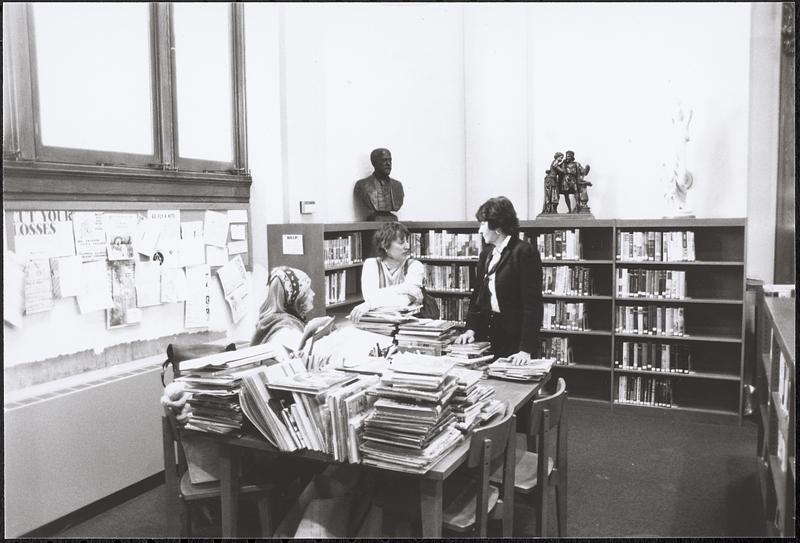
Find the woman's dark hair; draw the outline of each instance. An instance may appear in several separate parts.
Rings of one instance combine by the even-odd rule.
[[[490,229],[496,229],[499,227],[505,234],[516,237],[519,231],[519,221],[512,203],[509,199],[503,196],[500,196],[495,198],[491,198],[479,207],[475,216],[479,222],[487,221]]]
[[[399,222],[385,222],[377,229],[374,235],[374,241],[378,256],[384,259],[387,255],[387,250],[393,241],[398,240],[402,241],[408,239],[410,235],[408,228]]]

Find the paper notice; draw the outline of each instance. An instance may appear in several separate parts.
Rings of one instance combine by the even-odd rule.
[[[230,224],[230,234],[232,240],[247,240],[246,233],[246,225],[242,224]]]
[[[181,224],[181,239],[197,239],[202,240],[204,239],[203,232],[203,221],[188,221]]]
[[[249,290],[247,284],[241,284],[234,291],[224,296],[230,308],[233,321],[237,323],[246,315],[249,302]]]
[[[45,210],[41,211],[13,211],[15,253],[20,259],[24,260],[76,255],[71,211],[59,210]]]
[[[241,256],[237,256],[216,271],[219,278],[223,291],[224,295],[228,295],[241,285],[246,284],[247,279],[246,272]]]
[[[206,210],[204,220],[204,239],[206,244],[221,247],[225,247],[228,236],[228,218],[227,214],[210,210]]]
[[[110,276],[108,272],[108,264],[106,260],[83,263],[82,268],[82,274],[84,286],[82,294],[78,295],[77,299],[80,312],[83,314],[102,309],[106,309],[112,306],[111,289]]]
[[[94,311],[111,307],[113,303],[111,295],[111,287],[110,278],[107,267],[107,260],[83,263],[82,268],[82,273],[84,285],[82,294],[77,296],[78,305],[81,314],[85,314]]]
[[[71,256],[69,257],[60,257],[50,259],[53,285],[53,291],[55,298],[63,298],[82,294],[84,289],[82,258],[81,256]]]
[[[210,266],[224,266],[228,261],[228,247],[218,247],[207,245],[206,248],[206,263]]]
[[[188,268],[186,271],[187,283],[187,296],[185,306],[185,328],[196,328],[207,327],[210,323],[210,268],[207,264]]]
[[[232,210],[228,210],[227,214],[228,216],[228,221],[231,223],[247,223],[248,219],[247,209],[234,209]]]
[[[248,251],[247,241],[232,241],[228,243],[228,254],[231,255],[245,253],[249,252]]]
[[[106,260],[107,255],[106,248],[106,235],[103,222],[103,212],[76,212],[72,213],[72,219],[76,251],[81,258],[83,262],[87,262],[101,260]]]
[[[132,260],[135,255],[133,243],[134,236],[138,228],[138,215],[130,213],[104,213],[103,218],[104,225],[106,232],[106,247],[109,261],[124,260]]]
[[[185,272],[182,268],[166,269],[161,268],[161,303],[168,303],[185,301],[187,293],[187,280]]]
[[[109,271],[111,279],[113,305],[106,311],[107,328],[113,328],[135,324],[141,321],[141,310],[136,307],[135,272],[135,264],[131,261],[118,261],[109,264]]]
[[[161,238],[181,238],[180,210],[147,210],[147,218],[151,223],[156,224]]]
[[[27,315],[51,310],[54,304],[52,288],[52,281],[49,260],[46,259],[28,260],[24,269],[25,277],[24,281],[25,313]]]
[[[4,321],[16,327],[22,327],[23,320],[24,306],[25,264],[14,252],[5,252],[3,263],[3,268],[4,272],[3,277],[3,303]]]
[[[151,220],[145,218],[137,224],[134,235],[134,246],[137,252],[145,255],[151,259],[155,253],[160,234],[159,225]]]
[[[303,235],[296,234],[282,235],[282,251],[284,255],[303,255]]]
[[[161,304],[161,271],[159,263],[152,261],[136,262],[135,273],[135,278],[137,307],[145,307]]]
[[[179,248],[181,241],[179,238],[159,238],[157,248],[155,252],[152,256],[152,260],[160,263],[163,268],[177,268],[181,267],[181,258]]]

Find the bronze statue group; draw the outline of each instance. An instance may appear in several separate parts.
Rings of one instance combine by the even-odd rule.
[[[545,196],[542,214],[556,214],[560,198],[563,193],[568,213],[589,213],[587,186],[592,186],[591,182],[585,181],[584,177],[590,172],[590,165],[583,166],[574,159],[574,152],[567,150],[566,154],[559,152],[555,153],[551,166],[546,172],[545,183]],[[569,196],[572,195],[572,202]]]

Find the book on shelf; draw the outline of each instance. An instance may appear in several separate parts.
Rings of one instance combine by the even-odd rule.
[[[583,258],[583,250],[580,233],[580,229],[570,229],[568,230],[555,230],[550,233],[537,234],[535,240],[536,246],[539,251],[542,260],[579,260]]]
[[[690,373],[692,369],[692,357],[690,349],[686,345],[663,343],[643,343],[624,341],[617,346],[615,366],[624,369],[632,369],[656,371],[671,373]]]
[[[430,229],[428,232],[412,235],[414,243],[410,243],[410,247],[413,248],[412,254],[419,257],[461,258],[468,259],[475,259],[479,256],[482,245],[482,239],[480,233],[453,233],[443,229],[440,233]]]
[[[620,375],[618,378],[618,385],[616,402],[621,403],[658,407],[673,407],[673,401],[672,380],[667,378],[651,376]]]
[[[590,267],[576,266],[548,266],[543,268],[542,285],[542,293],[547,294],[577,296],[588,296],[594,294],[592,271]]]
[[[354,264],[362,262],[362,246],[360,233],[353,233],[336,238],[323,240],[324,266],[329,267]]]
[[[567,365],[574,364],[574,360],[573,351],[568,337],[563,337],[555,336],[553,337],[545,337],[541,339],[541,352],[544,358],[554,358],[556,365]]]
[[[796,287],[792,284],[763,284],[762,289],[765,297],[795,298],[796,294]]]
[[[425,284],[428,289],[462,292],[470,291],[472,287],[472,266],[454,263],[450,264],[437,264],[425,263]]]
[[[690,262],[695,261],[695,240],[693,231],[625,231],[617,230],[616,259],[620,261],[652,261],[675,262]]]
[[[554,302],[547,302],[543,304],[543,329],[570,330],[588,330],[588,309],[584,302],[567,302],[562,300],[558,300]]]
[[[617,271],[617,296],[623,298],[651,298],[686,299],[686,272],[678,270],[651,270],[636,268],[627,268],[619,267]]]
[[[328,305],[345,302],[347,295],[346,291],[347,277],[347,270],[340,270],[327,273],[325,275],[325,304]]]
[[[615,331],[620,333],[661,336],[686,336],[684,307],[646,306],[637,306],[617,305]]]

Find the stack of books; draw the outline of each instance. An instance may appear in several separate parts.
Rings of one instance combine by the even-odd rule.
[[[394,356],[390,369],[382,374],[379,385],[366,393],[376,395],[373,412],[365,418],[362,442],[359,447],[363,464],[412,473],[424,473],[457,445],[464,436],[455,426],[456,419],[450,406],[451,399],[457,388],[458,378],[450,373],[455,363],[440,358],[406,353]]]
[[[191,413],[185,425],[186,429],[209,433],[241,435],[244,421],[239,396],[243,375],[267,361],[274,359],[276,353],[271,346],[259,345],[235,351],[229,351],[182,362],[180,365],[183,375],[174,380],[183,384],[190,396],[187,402],[191,408]]]
[[[495,390],[491,387],[480,383],[484,372],[455,367],[451,372],[457,376],[457,387],[451,402],[451,408],[456,419],[456,427],[464,433],[467,433],[482,422],[488,420],[504,404],[495,398]]]
[[[286,451],[305,449],[333,454],[339,442],[348,442],[339,424],[334,426],[331,408],[336,403],[330,403],[327,397],[332,396],[343,401],[367,387],[375,384],[376,378],[365,378],[356,374],[327,370],[308,372],[299,360],[293,359],[286,362],[267,367],[258,368],[244,375],[242,388],[240,392],[240,402],[245,415],[265,438],[279,450]],[[365,381],[359,387],[354,384],[360,381]],[[351,412],[357,413],[354,406]],[[340,434],[334,434],[338,429]]]
[[[397,331],[399,325],[418,320],[413,316],[421,310],[421,305],[413,305],[415,306],[397,307],[385,307],[372,309],[362,315],[359,321],[355,326],[359,329],[384,335],[393,336]]]
[[[450,344],[445,350],[445,354],[448,359],[455,361],[457,365],[469,369],[482,369],[495,358],[490,352],[491,346],[490,342],[484,341],[482,342],[476,342],[465,344]]]
[[[446,347],[453,342],[459,333],[454,322],[445,320],[425,319],[418,319],[417,321],[400,324],[396,336],[397,344],[399,352],[415,352],[421,354],[435,356],[441,356]]]
[[[379,377],[375,375],[360,375],[356,381],[345,386],[334,390],[327,394],[325,400],[331,420],[331,452],[335,460],[343,462],[358,463],[360,459],[358,447],[363,429],[363,421],[372,410],[376,396],[367,393],[379,383]]]
[[[552,366],[555,362],[555,358],[537,359],[531,359],[525,364],[512,364],[509,358],[500,358],[488,366],[488,376],[502,379],[506,379],[520,381],[538,381],[543,379],[550,371]]]

